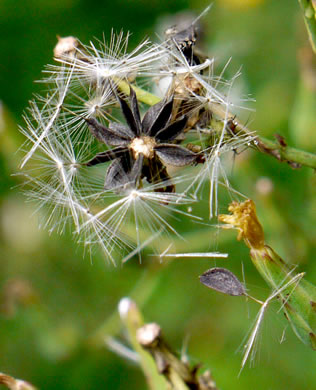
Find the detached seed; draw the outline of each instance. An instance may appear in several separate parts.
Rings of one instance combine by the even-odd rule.
[[[200,277],[200,282],[206,286],[219,292],[233,296],[240,296],[245,294],[245,289],[243,285],[232,272],[224,268],[212,268],[203,273]]]

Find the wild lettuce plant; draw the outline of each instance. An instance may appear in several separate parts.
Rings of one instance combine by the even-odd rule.
[[[225,70],[229,63],[217,74],[215,60],[199,53],[196,49],[198,31],[195,21],[182,31],[174,27],[166,30],[166,39],[158,44],[146,39],[129,53],[128,48],[128,35],[112,33],[110,43],[98,42],[85,45],[74,37],[60,38],[54,52],[56,64],[47,66],[43,82],[47,85],[47,95],[37,97],[31,102],[22,131],[27,140],[24,146],[25,155],[21,165],[29,189],[28,193],[46,215],[44,227],[61,232],[67,227],[73,229],[75,238],[93,251],[98,245],[111,263],[125,262],[135,256],[141,260],[143,251],[148,250],[161,257],[170,255],[175,239],[181,238],[183,232],[175,221],[180,218],[182,227],[190,223],[210,224],[210,219],[218,216],[220,198],[217,187],[222,186],[228,191],[231,200],[238,201],[246,197],[231,186],[224,156],[249,147],[256,148],[294,166],[303,162],[309,166],[316,166],[315,158],[288,148],[281,138],[278,143],[269,142],[243,126],[236,116],[240,109],[246,109],[244,98],[236,99],[233,92],[234,83],[241,71],[230,80],[225,80]],[[257,330],[269,301],[280,296],[293,328],[304,342],[315,348],[315,309],[306,299],[315,296],[315,288],[301,282],[302,274],[295,275],[286,267],[276,280],[262,268],[262,257],[254,263],[274,290],[267,302],[258,302],[262,305]],[[215,268],[202,275],[210,288],[233,295],[247,295],[245,287],[227,270]],[[208,186],[208,207],[204,208],[202,215],[194,211],[203,199],[204,186]],[[240,229],[240,219],[222,215],[220,220]],[[246,360],[253,344],[251,340],[247,345]],[[205,253],[204,257],[221,255],[217,253]],[[253,226],[251,218],[246,223]],[[236,209],[241,203],[234,202]],[[183,257],[190,254],[175,254]]]

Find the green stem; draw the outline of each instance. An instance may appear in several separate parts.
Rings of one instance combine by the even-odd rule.
[[[316,350],[316,286],[302,279],[304,274],[295,274],[295,270],[290,268],[274,250],[264,243],[264,233],[256,214],[255,203],[249,199],[242,203],[232,202],[229,207],[230,215],[220,215],[219,220],[232,226],[239,230],[237,240],[244,239],[245,244],[250,248],[250,255],[251,259],[258,271],[266,281],[274,290],[273,294],[278,295],[282,303],[282,308],[294,331],[299,338],[306,344]],[[293,286],[293,277],[297,279],[297,284]],[[280,292],[275,291],[281,288]]]
[[[252,144],[256,149],[264,153],[272,156],[282,162],[286,162],[294,168],[298,168],[304,166],[316,169],[316,154],[304,151],[296,148],[290,147],[284,141],[276,140],[275,141],[256,135],[253,139]],[[157,103],[162,99],[138,87],[133,86],[137,96],[138,100],[151,106]],[[229,117],[234,118],[233,114],[228,113],[219,106],[214,104],[211,108],[211,111],[222,119]],[[250,135],[254,133],[237,121],[235,121],[237,124],[235,131],[236,134],[241,135]],[[129,95],[129,84],[124,81],[119,81],[118,85],[122,92]]]
[[[316,154],[304,151],[296,148],[290,147],[286,144],[285,140],[280,136],[280,140],[275,140],[275,141],[256,135],[253,139],[252,144],[256,149],[264,153],[272,156],[281,162],[286,162],[294,168],[299,168],[300,166],[304,166],[316,169]],[[240,136],[254,134],[249,129],[242,124],[235,120],[234,121],[237,125],[235,130],[235,134]],[[229,117],[233,118],[233,115],[224,111],[221,107],[217,105],[213,105],[211,109],[216,115],[223,119]]]
[[[316,53],[316,10],[314,6],[313,5],[311,0],[299,0],[299,2],[303,11],[304,20],[306,26],[313,51]]]
[[[310,167],[311,168],[316,169],[316,154],[308,152],[288,146],[283,146],[277,141],[273,141],[263,137],[257,137],[257,145],[259,149],[265,153],[272,155],[280,161],[284,161],[288,163],[295,168],[302,166]]]
[[[158,371],[154,360],[148,351],[147,352],[139,342],[137,338],[137,332],[144,324],[143,316],[135,302],[129,298],[124,298],[125,302],[124,305],[127,306],[127,310],[125,313],[121,313],[121,319],[127,332],[130,343],[134,350],[138,355],[139,359],[139,363],[144,373],[148,386],[150,390],[166,390],[168,386],[166,380]]]
[[[199,390],[217,390],[216,385],[209,372],[207,375],[203,374],[201,376],[197,375],[197,370],[200,365],[198,364],[192,367],[188,363],[183,361],[173,352],[165,341],[163,337],[161,329],[159,325],[155,323],[151,323],[145,325],[137,330],[136,340],[144,349],[150,353],[156,363],[157,369],[167,380],[169,384],[168,389],[179,390],[188,390],[192,389]]]
[[[316,350],[316,312],[315,308],[316,302],[316,286],[303,279],[294,287],[290,286],[280,295],[283,310],[295,333],[302,342]],[[250,254],[252,261],[261,275],[274,290],[285,284],[291,280],[295,274],[281,258],[268,246],[266,245],[259,249],[251,249]]]
[[[142,102],[151,106],[157,103],[162,99],[153,94],[133,85],[133,88],[137,96],[137,99]],[[120,80],[116,80],[117,85],[122,92],[127,95],[131,94],[130,93],[130,85],[126,81]]]

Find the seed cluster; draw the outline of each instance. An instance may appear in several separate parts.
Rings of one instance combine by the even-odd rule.
[[[47,66],[46,73],[47,95],[35,98],[31,103],[22,132],[28,138],[25,147],[26,153],[21,166],[30,189],[29,196],[37,201],[42,213],[46,214],[45,226],[52,230],[63,231],[68,226],[74,226],[74,236],[90,248],[98,244],[113,263],[125,253],[129,259],[152,241],[158,246],[157,234],[167,236],[165,243],[172,243],[173,237],[181,236],[168,216],[180,215],[190,221],[215,216],[218,210],[218,184],[232,191],[222,160],[227,153],[251,143],[252,136],[244,131],[231,112],[240,105],[231,99],[232,84],[239,73],[230,82],[214,74],[215,60],[197,53],[198,31],[197,24],[193,23],[186,28],[172,28],[167,31],[166,40],[158,44],[145,40],[128,53],[128,37],[122,33],[112,36],[109,44],[100,42],[86,46],[74,37],[59,38],[54,51],[56,64]],[[193,204],[206,194],[207,186],[209,190],[209,215],[195,216]],[[140,88],[144,81],[147,89]],[[189,204],[187,211],[181,207]],[[160,247],[154,251],[167,250]]]
[[[172,122],[173,97],[153,105],[147,112],[141,122],[139,108],[135,92],[131,86],[130,91],[130,107],[123,98],[117,95],[127,126],[113,124],[109,129],[94,120],[88,119],[87,123],[92,134],[100,141],[108,145],[118,147],[96,155],[87,165],[89,166],[113,160],[107,171],[106,184],[107,189],[119,188],[124,189],[127,184],[137,188],[144,176],[149,183],[159,183],[169,179],[165,165],[184,166],[198,161],[198,155],[183,147],[172,143],[182,133],[187,121],[186,115]]]

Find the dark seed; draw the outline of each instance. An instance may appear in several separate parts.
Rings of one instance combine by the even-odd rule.
[[[212,268],[203,273],[200,277],[200,282],[206,286],[210,288],[228,295],[236,296],[240,296],[245,294],[245,289],[243,285],[232,272],[224,268]]]
[[[163,163],[168,164],[174,166],[180,166],[178,167],[185,166],[191,164],[196,161],[198,155],[185,148],[178,145],[166,144],[158,144],[154,149],[158,157],[161,159]]]

